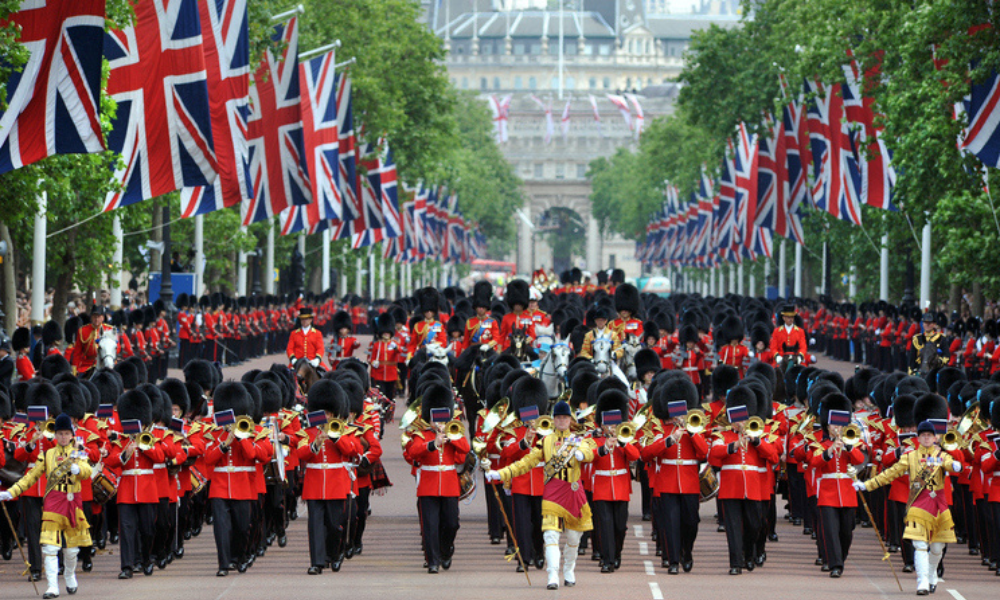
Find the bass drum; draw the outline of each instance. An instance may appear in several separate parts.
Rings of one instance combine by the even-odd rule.
[[[719,489],[719,484],[717,475],[708,463],[702,463],[699,470],[700,502],[706,502],[716,497]]]

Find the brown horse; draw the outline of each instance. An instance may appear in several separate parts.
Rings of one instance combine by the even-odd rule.
[[[309,390],[315,382],[321,379],[319,371],[314,367],[304,358],[297,360],[294,369],[299,391],[303,400],[307,398]]]

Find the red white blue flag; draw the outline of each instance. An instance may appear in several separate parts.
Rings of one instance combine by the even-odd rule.
[[[331,51],[301,63],[299,69],[304,92],[300,101],[303,123],[306,155],[308,159],[312,194],[321,219],[340,219],[342,215],[342,205],[339,170],[339,140],[337,114],[337,89],[335,71],[335,52]]]
[[[34,163],[53,154],[97,153],[104,149],[99,119],[99,101],[105,19],[105,0],[23,0],[19,11],[13,14],[5,23],[15,22],[20,28],[20,42],[31,53],[27,63],[21,70],[11,73],[6,83],[6,100],[8,104],[0,113],[0,174]]]
[[[159,0],[150,0],[135,4],[135,25],[122,30],[109,31],[105,36],[104,53],[111,68],[107,93],[117,101],[117,113],[108,142],[109,149],[121,154],[124,164],[113,176],[123,185],[123,191],[107,194],[104,211],[132,204],[186,187],[211,185],[217,177],[218,163],[214,147],[201,24],[197,3]]]
[[[862,188],[861,175],[856,159],[854,143],[845,119],[843,99],[839,85],[825,85],[817,81],[806,83],[815,96],[809,107],[808,120],[812,155],[814,160],[813,197],[816,206],[836,217],[857,225],[861,225],[861,213],[860,209]]]

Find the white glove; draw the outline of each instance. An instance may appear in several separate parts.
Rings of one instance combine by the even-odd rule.
[[[576,450],[574,454],[574,458],[575,457],[577,461],[582,462],[584,461],[585,457],[584,453],[580,450]]]
[[[75,463],[71,465],[70,470],[71,474],[76,475],[80,474],[80,469],[79,465]]]
[[[0,491],[0,502],[12,501],[13,497],[11,493],[7,491]]]
[[[490,348],[489,344],[482,344],[480,347],[480,351],[483,352],[487,352],[491,349]]]
[[[318,368],[320,363],[320,359],[317,357],[310,360],[309,359],[309,364],[313,366],[314,368]]]
[[[865,491],[866,487],[864,483],[860,481],[854,481],[852,485],[853,485],[853,488],[857,491]]]
[[[502,480],[501,476],[499,472],[495,470],[487,471],[485,475],[487,482],[499,482]]]
[[[961,463],[958,461],[953,461],[952,464],[952,468],[953,472],[957,473],[961,472],[963,468]]]
[[[373,361],[371,365],[374,368],[379,368],[380,362],[378,361]]]

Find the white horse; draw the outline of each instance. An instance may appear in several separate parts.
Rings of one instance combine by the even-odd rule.
[[[437,343],[430,343],[425,348],[428,360],[429,361],[438,362],[447,366],[449,365],[449,361],[448,357],[447,348]]]
[[[561,395],[566,387],[566,376],[571,354],[569,347],[565,342],[560,342],[551,346],[549,351],[539,364],[537,377],[545,383],[549,398],[555,398]]]
[[[106,329],[96,341],[97,349],[97,361],[95,365],[97,369],[113,369],[115,364],[118,348],[118,337],[114,330],[110,329]]]
[[[612,344],[610,340],[602,338],[594,339],[591,346],[592,350],[592,362],[595,366],[598,373],[602,378],[608,376],[612,362],[612,357],[611,352]]]
[[[633,335],[628,335],[621,346],[623,352],[622,357],[619,362],[619,365],[626,374],[630,380],[634,381],[637,377],[637,375],[634,357],[642,347],[637,337]]]

